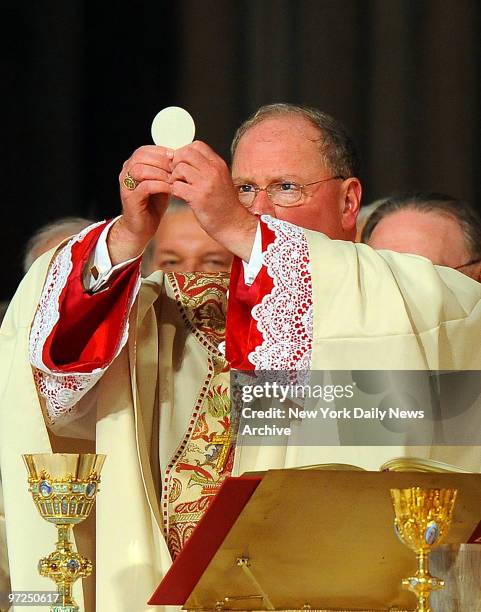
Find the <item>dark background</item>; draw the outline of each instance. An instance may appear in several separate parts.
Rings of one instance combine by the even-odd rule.
[[[44,223],[70,214],[102,219],[119,213],[118,174],[124,161],[138,145],[149,144],[152,117],[164,106],[179,105],[188,109],[197,121],[197,137],[206,141],[226,158],[231,137],[238,124],[260,105],[280,100],[314,105],[343,120],[357,141],[363,161],[364,204],[398,189],[441,190],[479,205],[481,190],[478,178],[480,155],[481,2],[477,0],[178,0],[130,3],[65,0],[44,0],[40,2],[16,2],[2,8],[3,70],[4,98],[8,104],[2,125],[7,158],[1,181],[4,216],[1,261],[2,299],[10,298],[21,277],[21,262],[25,240]]]

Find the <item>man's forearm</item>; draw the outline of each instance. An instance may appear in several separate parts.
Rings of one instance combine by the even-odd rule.
[[[243,209],[242,214],[238,219],[227,220],[227,218],[222,225],[216,224],[215,232],[207,230],[210,235],[235,255],[244,261],[249,262],[256,235],[258,222],[258,218],[250,214],[245,214]]]
[[[114,266],[135,258],[142,254],[148,243],[151,237],[145,237],[133,234],[128,230],[123,221],[121,216],[116,223],[111,227],[107,239],[107,245],[112,265]]]

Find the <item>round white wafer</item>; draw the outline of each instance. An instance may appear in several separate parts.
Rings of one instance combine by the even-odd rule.
[[[155,144],[169,148],[177,149],[186,145],[193,141],[195,133],[195,124],[193,118],[185,109],[176,106],[173,106],[162,109],[154,118],[151,129],[152,138]]]

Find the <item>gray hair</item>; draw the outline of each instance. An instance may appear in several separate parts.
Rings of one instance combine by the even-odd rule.
[[[359,226],[366,222],[369,217],[374,213],[374,211],[387,201],[390,198],[381,198],[369,204],[361,206],[357,218],[357,225]]]
[[[47,245],[54,240],[58,239],[58,243],[65,239],[78,233],[88,226],[94,223],[94,221],[86,218],[78,217],[65,217],[56,220],[41,227],[32,235],[26,244],[24,258],[24,272],[26,273],[36,259],[48,249]]]
[[[481,219],[477,212],[469,203],[446,194],[419,192],[409,192],[390,197],[373,212],[364,226],[361,237],[361,242],[368,243],[375,228],[381,220],[389,215],[402,210],[415,210],[421,212],[433,212],[449,216],[457,221],[463,233],[466,247],[471,258],[476,259],[481,258]]]
[[[239,127],[234,136],[231,147],[231,156],[233,160],[240,139],[249,129],[267,119],[275,117],[295,115],[306,120],[320,132],[319,146],[322,159],[336,175],[345,178],[353,176],[359,176],[359,157],[353,140],[342,123],[331,116],[313,107],[297,105],[286,103],[278,103],[262,106]]]

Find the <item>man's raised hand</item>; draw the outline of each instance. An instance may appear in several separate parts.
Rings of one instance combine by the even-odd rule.
[[[135,257],[141,254],[150,240],[154,235],[168,204],[168,197],[171,191],[170,175],[173,151],[163,147],[151,145],[141,147],[124,163],[119,178],[123,215],[110,231],[107,243],[111,260],[113,265]],[[133,181],[125,181],[136,187],[128,189],[124,181],[129,176]]]
[[[246,261],[249,259],[254,240],[257,223],[257,219],[240,204],[227,164],[205,143],[195,140],[193,143],[175,151],[172,162],[171,194],[182,199],[191,207],[202,227],[216,240],[233,253]]]

